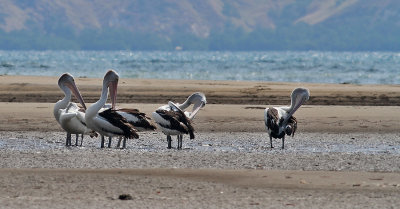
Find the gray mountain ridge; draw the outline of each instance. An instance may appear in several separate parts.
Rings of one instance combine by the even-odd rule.
[[[378,1],[370,0],[304,0],[300,1],[288,0],[171,0],[167,1],[141,0],[116,0],[112,1],[100,0],[1,0],[0,5],[0,49],[74,49],[97,50],[173,50],[177,49],[192,50],[347,50],[351,51],[364,50],[400,50],[400,2],[393,0]]]

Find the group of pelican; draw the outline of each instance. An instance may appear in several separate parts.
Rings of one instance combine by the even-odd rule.
[[[105,137],[108,137],[108,147],[111,147],[111,143],[112,137],[120,137],[117,146],[119,149],[123,138],[122,148],[126,148],[126,139],[139,138],[138,131],[152,131],[156,130],[156,126],[150,117],[137,109],[117,108],[116,103],[117,89],[119,77],[118,73],[113,70],[109,70],[104,77],[101,95],[99,100],[87,108],[71,74],[65,73],[58,79],[58,85],[65,95],[63,99],[59,101],[55,104],[53,113],[56,120],[67,133],[66,142],[66,146],[71,146],[71,135],[76,134],[76,141],[75,145],[78,146],[79,135],[81,135],[81,145],[82,147],[83,135],[88,134],[92,137],[97,135],[97,133],[101,135],[101,148],[104,148],[105,141]],[[166,105],[159,107],[152,115],[156,123],[163,133],[167,136],[168,148],[171,149],[171,136],[176,135],[178,139],[178,149],[182,149],[182,140],[184,134],[189,134],[192,140],[194,137],[194,129],[192,125],[192,121],[200,109],[204,107],[207,102],[204,93],[197,92],[193,94],[182,104],[170,102]],[[80,107],[75,103],[71,102],[72,93],[75,96],[82,107]],[[193,103],[193,112],[185,111]],[[106,104],[108,97],[108,92],[110,95],[111,104]]]
[[[65,97],[54,105],[54,116],[63,129],[67,132],[66,146],[71,146],[71,135],[76,134],[76,141],[75,145],[78,146],[79,135],[81,135],[81,146],[83,139],[83,135],[88,134],[92,137],[97,135],[97,133],[101,135],[101,148],[104,148],[105,137],[108,137],[108,147],[111,147],[111,143],[112,137],[120,137],[117,146],[119,149],[123,138],[122,148],[126,148],[126,139],[139,138],[137,131],[153,131],[157,129],[151,118],[137,109],[116,108],[116,99],[119,76],[114,70],[109,70],[104,77],[101,95],[99,100],[87,108],[83,99],[78,89],[75,84],[73,76],[68,73],[63,74],[59,79],[58,84],[60,88],[64,93]],[[172,136],[176,135],[178,140],[177,149],[182,149],[183,134],[189,134],[191,140],[194,138],[194,130],[192,122],[200,109],[204,107],[207,102],[204,93],[196,92],[188,97],[186,101],[181,104],[169,101],[168,104],[160,107],[152,113],[152,117],[160,129],[167,137],[168,149],[172,148]],[[303,104],[309,99],[310,94],[308,89],[304,88],[295,88],[291,94],[291,106],[265,108],[264,115],[265,126],[269,135],[271,148],[273,148],[272,142],[272,138],[282,139],[282,144],[281,148],[284,149],[285,135],[293,136],[297,129],[297,120],[293,115],[298,109]],[[73,93],[82,107],[70,101]],[[110,95],[111,104],[106,104],[108,97],[108,91]],[[193,104],[192,112],[184,111]]]

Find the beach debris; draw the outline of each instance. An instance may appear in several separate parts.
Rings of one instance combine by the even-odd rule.
[[[306,180],[303,179],[299,181],[301,182],[299,183],[304,184],[309,184]]]
[[[370,180],[379,181],[385,179],[382,177],[379,177],[375,178],[370,178]]]
[[[122,194],[120,195],[119,195],[118,199],[123,200],[131,200],[134,198],[129,194]]]

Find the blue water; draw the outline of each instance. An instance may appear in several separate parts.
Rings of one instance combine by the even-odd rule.
[[[124,78],[186,79],[207,80],[240,80],[327,83],[383,84],[400,84],[400,52],[318,52],[314,51],[306,52],[188,52],[184,51],[174,52],[99,51],[0,51],[0,75],[35,75],[58,76],[64,72],[69,72],[77,77],[102,77],[107,69],[113,68]]]

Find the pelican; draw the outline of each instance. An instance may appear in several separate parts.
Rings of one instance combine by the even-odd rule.
[[[111,138],[115,136],[123,136],[127,138],[138,138],[135,128],[124,118],[120,114],[116,113],[115,108],[117,87],[119,78],[118,74],[114,70],[109,70],[105,75],[103,80],[103,84],[101,96],[99,100],[95,103],[90,106],[86,111],[85,117],[86,121],[88,127],[97,132],[101,135],[101,148],[104,148],[104,136],[109,137],[109,142],[108,147],[111,147]],[[108,97],[108,89],[109,89],[111,101],[111,108],[103,108],[105,104]]]
[[[65,94],[64,98],[56,103],[54,107],[53,114],[57,121],[61,126],[67,133],[66,146],[71,146],[71,134],[76,134],[76,146],[78,146],[78,141],[79,135],[80,133],[82,137],[81,146],[83,139],[83,134],[91,133],[93,131],[86,127],[85,120],[85,112],[86,106],[80,93],[77,87],[76,87],[74,79],[72,75],[68,73],[64,73],[58,80],[58,84],[60,88]],[[76,97],[83,108],[79,108],[76,103],[70,102],[72,94]]]
[[[185,102],[181,104],[176,104],[170,101],[169,100],[168,105],[160,106],[156,111],[152,113],[153,118],[164,134],[167,135],[168,149],[171,149],[171,144],[172,142],[171,135],[177,135],[178,142],[177,149],[182,149],[182,144],[183,134],[190,134],[190,139],[194,139],[194,129],[191,123],[197,114],[200,109],[204,107],[207,102],[204,93],[196,92],[187,98]],[[195,104],[193,106],[192,112],[185,112],[183,111],[191,105],[191,104]]]
[[[304,88],[295,88],[291,94],[291,104],[288,108],[287,106],[266,108],[264,114],[265,125],[270,138],[270,145],[272,149],[273,147],[272,142],[272,138],[278,138],[282,139],[282,149],[284,149],[285,134],[293,137],[295,132],[297,128],[297,120],[293,115],[296,111],[303,103],[309,99],[310,94],[308,89]]]

